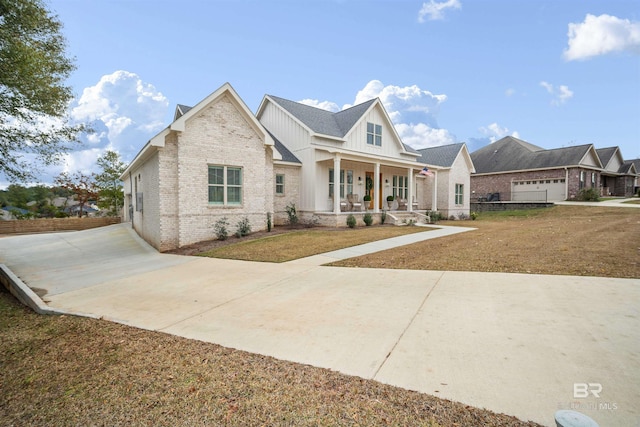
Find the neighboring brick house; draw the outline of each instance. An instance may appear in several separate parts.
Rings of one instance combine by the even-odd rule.
[[[581,189],[594,187],[600,189],[601,185],[601,177],[604,167],[594,146],[590,144],[547,150],[511,136],[507,136],[470,154],[476,171],[471,176],[472,199],[480,200],[523,201],[560,201],[575,198]]]
[[[125,214],[138,234],[161,252],[216,237],[214,226],[221,218],[228,218],[230,233],[234,233],[240,220],[248,218],[252,231],[266,230],[269,215],[274,226],[286,222],[286,206],[295,205],[301,219],[323,225],[346,226],[346,218],[357,205],[364,209],[353,214],[362,215],[367,208],[379,222],[382,210],[389,210],[386,199],[390,195],[406,202],[402,207],[413,216],[416,209],[442,210],[446,214],[469,213],[469,174],[473,167],[464,144],[456,145],[451,153],[452,157],[443,164],[434,156],[436,151],[420,153],[402,142],[380,100],[375,99],[336,113],[330,112],[273,96],[265,96],[255,116],[251,112],[228,82],[194,107],[178,105],[172,123],[148,142],[123,173],[126,202]],[[374,199],[369,203],[352,203],[356,198],[362,202],[366,194]],[[420,172],[429,168],[428,177]]]
[[[604,167],[601,173],[601,194],[604,196],[615,196],[630,197],[634,195],[635,191],[635,186],[637,186],[638,172],[632,160],[624,161],[619,147],[609,147],[596,150],[601,160]]]

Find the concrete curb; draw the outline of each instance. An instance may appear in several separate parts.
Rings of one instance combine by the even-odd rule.
[[[41,298],[34,292],[17,276],[4,264],[0,264],[0,281],[5,288],[23,304],[39,314],[44,315],[72,315],[100,319],[100,317],[91,314],[81,313],[74,313],[53,309],[43,302]]]

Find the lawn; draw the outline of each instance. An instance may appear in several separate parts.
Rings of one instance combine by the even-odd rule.
[[[640,211],[632,208],[620,208],[580,206],[557,206],[550,208],[530,210],[481,213],[477,221],[442,221],[442,225],[476,227],[477,230],[423,242],[333,263],[334,266],[461,271],[474,271],[640,278]],[[201,255],[208,256],[260,261],[280,262],[320,253],[388,237],[396,233],[426,231],[425,227],[402,227],[385,226],[335,230],[313,229],[288,232],[282,230],[275,236],[236,243],[232,237],[227,242],[214,242],[218,247]]]
[[[312,229],[292,231],[288,233],[274,235],[221,247],[200,253],[201,256],[231,259],[271,262],[284,262],[334,250],[407,234],[432,230],[424,227],[397,227],[388,226],[335,229]]]
[[[460,271],[478,271],[633,278],[640,278],[640,211],[632,208],[621,208],[578,206],[556,206],[551,208],[534,210],[491,213],[481,213],[477,221],[453,222],[441,222],[447,225],[464,225],[477,227],[477,230],[444,238],[431,240],[360,257],[337,262],[331,265],[339,266]]]
[[[114,426],[118,425],[179,426],[320,426],[349,425],[384,426],[536,426],[517,419],[430,396],[335,372],[226,348],[216,345],[100,320],[68,316],[39,316],[19,303],[0,286],[0,425],[29,426]]]

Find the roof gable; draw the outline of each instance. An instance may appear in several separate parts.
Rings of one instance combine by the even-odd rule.
[[[452,144],[428,148],[417,150],[421,157],[417,159],[419,162],[431,165],[447,168],[452,166],[461,149],[466,144],[462,143],[455,143],[457,144]]]

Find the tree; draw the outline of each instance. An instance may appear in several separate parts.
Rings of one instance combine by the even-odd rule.
[[[84,205],[90,200],[97,200],[99,190],[97,186],[93,175],[86,175],[80,172],[71,174],[64,172],[55,179],[56,184],[67,189],[73,193],[80,206],[78,216],[82,217]]]
[[[72,97],[72,89],[63,83],[75,68],[73,62],[65,56],[66,41],[61,33],[62,23],[47,10],[41,0],[0,0],[0,172],[12,181],[24,181],[35,178],[36,164],[52,165],[58,162],[64,153],[70,150],[69,142],[78,141],[78,134],[88,129],[83,125],[73,125],[69,123],[67,107]]]
[[[105,152],[103,156],[99,157],[96,164],[101,168],[102,172],[95,176],[96,183],[99,189],[99,193],[98,206],[102,209],[107,209],[110,216],[117,216],[119,213],[119,209],[123,206],[124,198],[123,186],[120,177],[126,168],[126,164],[122,162],[118,153],[110,150]]]

